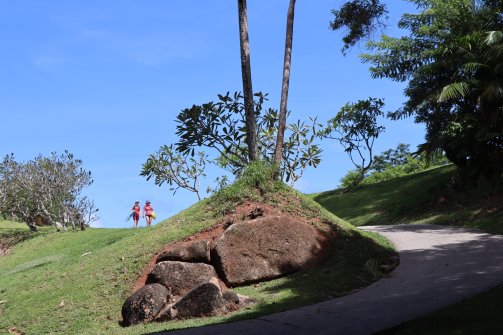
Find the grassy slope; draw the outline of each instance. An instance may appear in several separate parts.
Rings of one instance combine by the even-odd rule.
[[[375,184],[360,186],[350,193],[342,193],[339,189],[311,195],[314,200],[336,215],[356,226],[407,223],[423,223],[442,224],[475,227],[491,233],[503,234],[503,209],[502,196],[487,196],[484,191],[474,190],[468,193],[456,192],[450,187],[456,171],[453,166],[447,166]]]
[[[361,234],[342,220],[332,215],[307,198],[302,207],[309,208],[313,214],[331,219],[340,237],[323,262],[313,269],[284,278],[257,285],[235,289],[239,293],[255,297],[259,302],[254,308],[219,318],[203,319],[159,324],[155,323],[136,326],[124,329],[119,326],[121,306],[149,258],[167,243],[192,234],[215,223],[217,218],[206,200],[159,224],[150,229],[89,229],[83,232],[45,232],[15,245],[9,255],[0,258],[0,333],[4,333],[12,326],[28,334],[56,333],[73,334],[138,334],[257,316],[290,308],[340,295],[367,284],[382,275],[376,271],[375,264],[388,261],[393,253],[388,242],[372,234]],[[5,222],[0,228],[0,236],[12,227],[5,227]]]
[[[355,225],[391,224],[400,223],[432,223],[475,227],[491,233],[503,234],[503,203],[501,194],[483,195],[480,191],[474,190],[468,194],[454,193],[448,188],[456,171],[451,167],[443,167],[413,175],[383,182],[378,184],[361,186],[351,193],[343,194],[337,190],[311,195],[315,200],[337,215]],[[383,335],[400,334],[502,334],[501,318],[503,307],[503,286],[499,286],[485,293],[429,315],[382,332]]]

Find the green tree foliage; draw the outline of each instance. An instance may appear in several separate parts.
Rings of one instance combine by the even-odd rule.
[[[277,168],[270,162],[259,160],[252,162],[243,169],[234,183],[224,188],[217,189],[210,202],[217,212],[226,214],[230,211],[235,209],[238,204],[244,199],[253,199],[257,200],[265,195],[279,191],[284,190],[284,184],[273,176],[277,173]]]
[[[213,101],[200,105],[194,105],[181,111],[175,120],[178,124],[176,133],[179,137],[179,141],[176,144],[176,149],[181,153],[194,155],[196,147],[204,146],[216,150],[219,156],[225,157],[228,162],[228,166],[234,168],[232,172],[236,173],[248,164],[250,160],[245,149],[246,133],[246,126],[243,121],[245,118],[243,96],[237,92],[232,96],[228,93],[225,95],[218,95],[218,102]],[[254,103],[255,116],[257,117],[262,109],[262,105],[266,98],[261,93],[257,93]]]
[[[377,121],[378,117],[382,117],[385,114],[381,110],[385,104],[382,99],[370,98],[366,100],[360,100],[355,103],[348,103],[342,107],[335,117],[329,120],[326,128],[319,133],[325,138],[335,139],[341,144],[356,168],[355,178],[353,178],[353,182],[346,187],[348,191],[360,183],[371,166],[373,161],[373,146],[375,141],[381,133],[385,130],[384,126],[378,125]]]
[[[368,170],[361,182],[363,184],[371,184],[399,177],[423,171],[431,168],[449,164],[447,158],[440,152],[434,155],[427,157],[423,154],[416,154],[410,153],[410,144],[400,144],[394,149],[389,149],[374,157],[372,166]],[[361,178],[358,170],[350,170],[341,180],[341,186],[345,188],[353,184],[355,180]]]
[[[208,162],[214,163],[238,177],[243,170],[250,162],[246,142],[246,124],[243,97],[239,92],[232,94],[218,95],[218,102],[213,101],[200,105],[194,105],[181,111],[177,117],[177,133],[179,140],[176,144],[169,146],[163,146],[160,151],[150,156],[144,165],[141,174],[149,179],[154,176],[157,185],[167,182],[173,186],[172,190],[176,191],[180,187],[199,194],[199,176],[203,174],[205,167]],[[282,159],[279,168],[279,177],[287,183],[293,184],[301,177],[305,169],[310,166],[317,167],[321,160],[321,150],[317,142],[319,125],[316,119],[309,119],[309,122],[299,121],[287,125],[282,148]],[[263,109],[263,105],[268,97],[259,92],[255,94],[254,105],[254,110],[257,121],[258,147],[258,159],[268,162],[273,164],[277,136],[279,115],[277,109]],[[206,155],[198,153],[198,159],[191,159],[196,153],[196,147],[204,147],[217,154],[210,159]],[[218,187],[213,190],[218,191],[229,182],[226,176],[217,178]]]
[[[84,188],[92,184],[91,173],[82,168],[82,161],[76,158],[70,153],[66,151],[60,155],[52,153],[50,157],[38,156],[34,159],[25,163],[17,162],[13,155],[7,155],[0,164],[0,211],[2,215],[24,221],[30,228],[35,229],[34,224],[35,217],[39,215],[43,216],[55,225],[57,221],[64,225],[69,222],[75,228],[78,224],[83,230],[84,224],[88,224],[97,219],[94,202],[81,194]]]
[[[368,37],[381,25],[380,19],[387,14],[386,5],[381,3],[379,0],[354,0],[345,2],[338,10],[332,10],[335,19],[329,23],[333,30],[338,30],[346,27],[347,29],[346,35],[343,38],[344,46],[342,50],[344,52],[361,40]]]
[[[383,36],[380,41],[368,43],[373,54],[363,55],[363,60],[371,64],[371,75],[376,78],[388,78],[398,81],[409,81],[404,93],[408,99],[403,107],[390,115],[394,119],[414,115],[416,122],[426,124],[426,142],[419,147],[420,151],[430,154],[441,150],[459,168],[465,181],[482,176],[491,177],[499,176],[503,170],[503,54],[500,36],[503,29],[502,2],[493,0],[485,1],[459,0],[413,0],[420,12],[416,14],[404,14],[398,26],[409,31],[409,35],[398,38]]]
[[[145,177],[149,180],[155,176],[155,185],[161,186],[164,182],[170,185],[170,191],[176,194],[177,190],[181,188],[186,189],[196,194],[199,200],[201,200],[200,191],[200,177],[205,177],[204,171],[207,161],[207,155],[202,152],[198,152],[193,156],[187,154],[181,154],[176,151],[173,145],[164,145],[155,153],[150,155],[146,162],[143,165],[140,175]]]
[[[396,149],[389,149],[374,157],[372,166],[372,170],[376,172],[381,172],[385,170],[390,167],[399,166],[405,164],[407,158],[411,156],[410,149],[410,145],[401,143],[397,145]]]

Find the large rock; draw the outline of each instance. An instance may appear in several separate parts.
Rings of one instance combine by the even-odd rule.
[[[196,317],[203,317],[221,315],[226,313],[226,302],[223,297],[217,279],[213,277],[212,281],[201,284],[188,293],[173,306],[170,313],[172,318],[181,319]]]
[[[191,262],[210,263],[210,250],[209,241],[191,241],[189,242],[183,242],[178,245],[171,250],[169,250],[163,253],[157,258],[156,263],[163,261],[176,261]]]
[[[154,284],[145,285],[126,300],[122,307],[123,326],[127,326],[142,322],[146,322],[153,319],[167,302],[169,293],[167,288],[163,285],[154,283]]]
[[[184,294],[202,283],[207,282],[212,278],[218,276],[213,266],[202,263],[189,263],[174,261],[164,261],[157,264],[147,277],[147,283],[159,283],[167,287],[171,295],[179,296]]]
[[[320,256],[322,249],[322,243],[319,232],[312,226],[295,220],[287,216],[276,216],[272,217],[260,218],[255,220],[236,223],[228,228],[216,243],[212,253],[212,261],[224,280],[231,286],[251,283],[274,278],[299,270],[309,265]]]

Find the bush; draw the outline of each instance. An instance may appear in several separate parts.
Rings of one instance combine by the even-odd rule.
[[[238,177],[238,178],[233,184],[218,191],[212,198],[211,204],[221,213],[227,213],[239,204],[248,199],[257,200],[269,193],[275,192],[283,189],[284,185],[281,181],[274,177],[276,173],[275,167],[270,163],[263,161],[254,161],[247,166]]]
[[[340,180],[340,187],[346,188],[350,186],[351,185],[355,185],[356,181],[360,179],[360,172],[357,170],[353,169],[353,170],[348,171],[345,176],[343,176]]]
[[[441,154],[434,155],[428,159],[421,155],[413,157],[409,150],[409,145],[399,144],[396,149],[391,149],[384,152],[380,155],[374,157],[374,161],[366,176],[361,182],[361,184],[372,184],[423,171],[427,169],[448,164],[450,162]],[[360,178],[360,174],[358,170],[350,170],[340,181],[340,187],[346,188],[351,185],[353,185],[356,180]]]

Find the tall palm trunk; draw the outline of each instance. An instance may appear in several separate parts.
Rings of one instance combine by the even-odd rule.
[[[293,35],[294,14],[295,4],[295,0],[290,0],[287,16],[286,37],[285,44],[283,76],[280,107],[278,132],[275,150],[274,164],[279,168],[282,156],[282,149],[286,124],[286,116],[290,76],[291,58]]]
[[[243,90],[245,109],[246,137],[246,141],[248,148],[248,154],[250,162],[258,158],[257,149],[257,139],[256,120],[254,110],[253,94],[251,74],[250,55],[248,33],[247,9],[246,0],[238,0],[239,23],[240,41],[241,65],[242,72]]]

